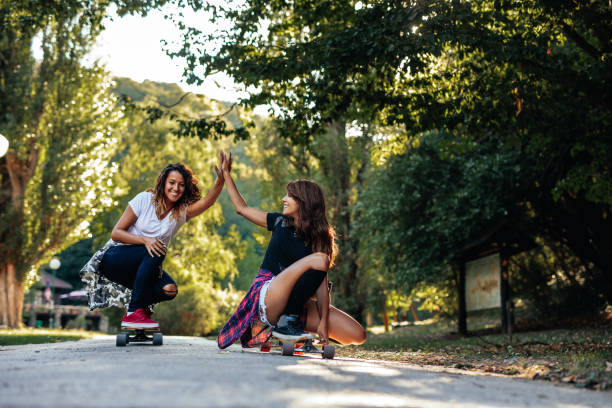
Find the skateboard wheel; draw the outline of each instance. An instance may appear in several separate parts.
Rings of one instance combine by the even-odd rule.
[[[324,345],[323,348],[323,352],[322,357],[325,359],[333,359],[335,354],[335,347],[330,345]]]
[[[284,342],[282,344],[282,355],[285,356],[292,356],[294,353],[294,343]]]
[[[153,336],[153,342],[152,340],[153,345],[160,346],[163,344],[163,337],[162,333],[154,333]]]
[[[128,344],[129,340],[128,335],[127,333],[118,333],[116,337],[116,346],[119,347],[124,347]]]

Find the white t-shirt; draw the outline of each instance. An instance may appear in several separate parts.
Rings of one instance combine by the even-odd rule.
[[[183,212],[178,223],[172,215],[172,211],[169,212],[164,219],[159,220],[155,212],[155,207],[152,201],[153,195],[151,192],[141,192],[132,199],[129,204],[135,214],[138,218],[134,224],[128,230],[128,232],[140,236],[157,237],[166,245],[168,245],[173,236],[177,233],[179,229],[186,221],[186,211]]]

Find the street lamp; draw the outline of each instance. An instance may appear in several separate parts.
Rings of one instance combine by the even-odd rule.
[[[0,135],[0,158],[4,156],[7,153],[9,145],[9,141],[1,134]]]
[[[60,268],[61,264],[60,260],[54,256],[49,263],[49,267],[51,268],[52,272],[53,279],[52,284],[52,294],[53,314],[55,310],[55,297],[56,271]],[[53,326],[55,326],[56,322],[53,322]]]

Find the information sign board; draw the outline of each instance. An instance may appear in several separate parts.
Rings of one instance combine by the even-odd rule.
[[[471,311],[501,307],[501,295],[500,286],[501,282],[500,265],[500,255],[497,253],[465,263],[465,288],[466,310]]]

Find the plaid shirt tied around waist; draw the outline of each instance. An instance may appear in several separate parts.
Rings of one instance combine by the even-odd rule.
[[[271,334],[271,328],[267,328],[259,319],[259,307],[260,291],[265,282],[270,280],[275,276],[270,272],[261,268],[253,281],[247,293],[235,311],[223,327],[217,339],[219,348],[224,349],[228,347],[232,344],[239,338],[243,347],[254,347],[268,340]],[[256,323],[252,332],[251,328],[251,323]],[[251,336],[254,331],[255,336]]]

